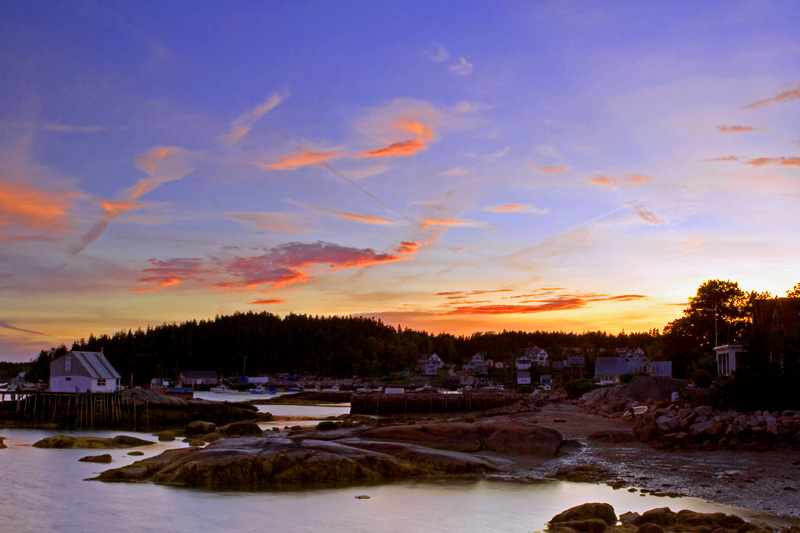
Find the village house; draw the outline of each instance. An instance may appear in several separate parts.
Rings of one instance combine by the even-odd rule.
[[[121,377],[107,359],[102,352],[70,351],[61,357],[54,360],[50,363],[50,392],[77,393],[94,392],[107,393],[116,392],[120,386]]]
[[[422,369],[424,375],[431,376],[437,375],[439,370],[445,366],[441,358],[435,353],[434,353],[427,357],[426,361]]]
[[[471,359],[468,363],[464,365],[465,369],[481,375],[488,373],[486,361],[485,357],[486,353],[484,352],[477,352]]]
[[[525,350],[524,356],[526,356],[531,360],[531,364],[535,364],[538,366],[544,367],[548,365],[548,355],[546,351],[537,347],[533,347]]]
[[[524,370],[517,370],[517,385],[531,385],[531,380],[530,371]]]
[[[523,370],[529,370],[531,367],[532,361],[527,355],[523,355],[523,356],[516,358],[516,368],[518,371]]]

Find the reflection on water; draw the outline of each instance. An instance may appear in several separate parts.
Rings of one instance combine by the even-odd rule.
[[[691,499],[670,499],[645,496],[604,486],[558,482],[522,483],[505,480],[420,482],[416,481],[342,487],[250,492],[186,489],[148,484],[112,484],[84,481],[107,468],[128,464],[139,458],[127,455],[130,450],[58,450],[33,448],[31,444],[54,433],[41,430],[7,430],[0,432],[9,448],[0,451],[0,522],[4,531],[27,532],[55,531],[66,532],[89,532],[160,530],[207,532],[261,530],[303,532],[373,532],[377,531],[476,532],[498,531],[509,532],[541,530],[549,519],[562,510],[584,502],[609,502],[619,514],[629,510],[641,512],[656,507],[670,506],[674,510],[689,508],[703,512],[721,511],[746,516],[746,512]],[[81,457],[109,452],[113,458],[111,466],[79,462]],[[153,456],[166,449],[186,445],[176,441],[142,448],[147,456]],[[113,437],[120,432],[97,431],[74,433]],[[150,434],[124,432],[154,441]],[[371,499],[361,500],[353,496],[367,493]]]

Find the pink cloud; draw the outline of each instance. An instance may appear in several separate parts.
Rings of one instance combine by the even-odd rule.
[[[565,166],[553,165],[542,165],[544,166],[539,166],[537,170],[542,173],[552,175],[564,172],[569,169]]]
[[[76,194],[68,192],[53,192],[41,190],[21,184],[5,183],[0,182],[0,230],[14,226],[58,231],[63,225],[66,215]]]
[[[278,299],[272,298],[274,299],[258,299],[248,303],[251,305],[263,305],[282,304],[286,302],[286,301],[282,299]]]
[[[328,152],[320,152],[304,151],[298,154],[284,156],[274,163],[263,165],[264,168],[275,170],[294,170],[303,166],[314,165],[326,162],[333,159],[342,157],[345,155]]]
[[[163,288],[180,284],[183,280],[197,278],[197,276],[205,271],[205,263],[202,259],[196,258],[178,258],[165,261],[161,261],[154,259],[147,260],[152,266],[141,271],[148,276],[143,277],[138,280],[139,284],[149,286],[136,288],[130,290],[138,292],[159,290]]]
[[[589,178],[589,183],[599,186],[608,187],[612,187],[624,185],[641,185],[655,180],[655,178],[653,177],[641,174],[627,174],[622,178],[613,178],[601,175]]]
[[[736,132],[744,132],[755,131],[755,127],[745,126],[740,126],[736,125],[728,126],[720,125],[716,128],[721,132],[725,133]]]
[[[752,159],[746,162],[747,165],[756,167],[769,166],[800,166],[800,157],[778,157],[776,158],[760,158]]]
[[[711,162],[724,161],[722,162],[737,161],[740,159],[738,157],[734,156],[723,156],[725,157],[720,157],[709,159],[704,160],[704,161]]]
[[[415,243],[404,242],[392,253],[378,253],[369,248],[355,248],[319,241],[315,243],[305,243],[293,242],[271,248],[263,255],[251,257],[237,258],[225,266],[226,271],[241,280],[241,285],[247,288],[268,284],[277,287],[308,280],[310,277],[306,270],[317,265],[326,265],[333,271],[345,268],[352,268],[410,259],[419,245]],[[229,284],[221,284],[217,286],[229,286]]]
[[[474,221],[439,218],[424,218],[419,221],[423,229],[427,229],[431,227],[479,227],[484,226],[485,223]]]
[[[743,109],[756,108],[776,103],[786,102],[800,99],[800,87],[795,89],[789,89],[784,91],[773,97],[762,100],[743,106]]]
[[[665,221],[657,217],[656,215],[643,206],[637,204],[632,206],[635,211],[640,219],[644,222],[654,225],[661,225],[665,223]]]

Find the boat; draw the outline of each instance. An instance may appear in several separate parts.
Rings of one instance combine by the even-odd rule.
[[[224,385],[220,385],[220,386],[213,387],[209,390],[214,393],[222,393],[235,392],[228,388],[228,387]]]
[[[356,494],[355,499],[370,499],[370,496],[368,495],[357,495]]]
[[[649,406],[643,405],[639,405],[641,406],[636,406],[629,409],[623,414],[623,418],[628,418],[633,419],[638,415],[642,415],[647,412]]]
[[[262,386],[264,385],[260,385],[255,388],[253,388],[249,389],[250,394],[265,394],[269,391]]]
[[[340,392],[340,389],[337,384],[333,386],[322,390],[322,392]]]

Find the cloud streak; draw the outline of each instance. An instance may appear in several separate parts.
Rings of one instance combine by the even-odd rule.
[[[282,103],[287,96],[276,93],[271,93],[264,102],[243,113],[232,122],[230,128],[230,133],[224,138],[226,144],[231,145],[240,141],[252,128],[261,117]]]
[[[482,210],[486,212],[495,213],[523,213],[546,214],[549,210],[534,207],[532,204],[515,204],[508,204],[485,206]]]
[[[727,126],[723,125],[719,125],[717,128],[719,132],[725,133],[746,132],[755,131],[756,128],[748,126],[733,125]]]
[[[742,107],[744,109],[749,109],[762,107],[773,104],[792,101],[800,99],[800,87],[792,89],[788,89],[779,93],[775,96],[748,104]]]
[[[48,336],[47,334],[40,332],[17,327],[5,320],[0,320],[0,328],[8,329],[10,330],[42,336]]]
[[[642,185],[654,181],[654,177],[641,174],[628,174],[621,178],[614,178],[601,175],[591,177],[588,181],[594,185],[604,187],[613,187],[629,185]]]

